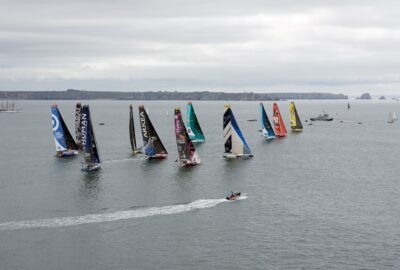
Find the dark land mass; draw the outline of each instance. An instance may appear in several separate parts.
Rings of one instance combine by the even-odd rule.
[[[371,100],[372,98],[370,94],[369,93],[365,93],[363,94],[359,97],[356,99],[367,100]]]
[[[250,92],[246,93],[236,93],[214,92],[202,91],[204,92],[169,92],[165,91],[131,92],[110,92],[90,91],[69,89],[65,91],[0,91],[0,99],[42,100],[84,100],[103,99],[126,100],[221,100],[244,101],[257,101],[278,100],[311,99],[348,99],[348,96],[341,94],[319,93],[254,93]]]

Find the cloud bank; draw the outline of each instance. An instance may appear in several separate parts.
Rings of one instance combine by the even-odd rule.
[[[398,50],[400,43],[400,18],[397,13],[400,8],[400,1],[310,1],[262,1],[252,0],[248,1],[174,0],[125,1],[85,0],[53,1],[3,0],[0,15],[0,90],[63,90],[68,88],[125,91],[164,90],[194,91],[199,90],[240,92],[244,91],[267,92],[288,91],[295,92],[314,91],[356,94],[366,91],[373,93],[400,94],[400,59]]]

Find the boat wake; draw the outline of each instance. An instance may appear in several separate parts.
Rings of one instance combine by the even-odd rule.
[[[166,215],[177,214],[202,209],[214,207],[224,202],[230,202],[225,199],[201,199],[185,204],[181,204],[158,207],[149,207],[131,210],[113,212],[80,216],[55,218],[8,222],[0,223],[0,230],[13,230],[39,228],[52,228],[74,226],[86,224],[92,224],[139,218],[149,217],[159,215]],[[244,196],[238,199],[242,200],[248,198]]]

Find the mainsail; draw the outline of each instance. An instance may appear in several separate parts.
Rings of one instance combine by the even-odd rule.
[[[395,123],[393,122],[397,121],[397,117],[395,113],[394,112],[390,112],[389,115],[388,123]]]
[[[223,118],[223,130],[224,134],[225,148],[224,157],[228,158],[245,157],[253,157],[249,147],[246,142],[238,125],[236,121],[232,111],[229,105],[225,105],[225,112]]]
[[[190,137],[183,122],[181,113],[180,108],[175,108],[175,130],[177,146],[179,155],[179,159],[182,166],[192,166],[197,165],[202,163],[197,153]]]
[[[273,106],[273,119],[275,127],[275,132],[276,136],[281,137],[283,137],[287,135],[287,131],[281,115],[278,107],[277,103],[274,103]]]
[[[302,131],[303,127],[297,112],[294,102],[291,102],[290,107],[290,111],[291,127],[292,131]]]
[[[58,158],[59,157],[76,155],[78,150],[77,146],[66,125],[58,109],[57,105],[53,104],[51,107],[52,125],[56,148]]]
[[[204,142],[205,138],[200,126],[192,104],[190,101],[188,104],[187,110],[188,122],[187,132],[192,142]]]
[[[260,103],[260,107],[261,119],[262,132],[263,136],[267,139],[274,139],[275,137],[275,133],[267,115],[264,107],[263,103]]]
[[[151,122],[143,105],[139,106],[139,115],[140,123],[143,139],[143,144],[144,144],[143,148],[146,155],[148,159],[162,159],[167,157],[168,153],[165,148],[155,130]]]
[[[92,171],[97,170],[100,166],[101,161],[100,158],[92,123],[89,105],[83,105],[81,112],[81,123],[82,141],[84,153],[84,163],[82,169],[84,171]]]
[[[131,147],[133,152],[135,153],[139,153],[140,151],[137,147],[135,132],[134,122],[133,115],[133,108],[131,104],[129,107],[130,112],[129,121],[129,131]]]
[[[76,105],[75,116],[75,125],[76,143],[77,145],[79,150],[82,150],[81,130],[81,122],[80,124],[81,116],[81,103],[77,103]]]

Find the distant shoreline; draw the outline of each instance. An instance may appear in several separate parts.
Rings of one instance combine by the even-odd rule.
[[[169,92],[165,91],[127,92],[95,91],[74,90],[70,89],[65,91],[0,91],[0,99],[33,100],[95,100],[99,99],[108,100],[192,100],[225,101],[269,101],[310,99],[317,100],[347,100],[348,96],[343,94],[321,93],[313,92],[315,93],[254,93],[250,92],[246,93],[209,92],[208,91],[196,92]]]

